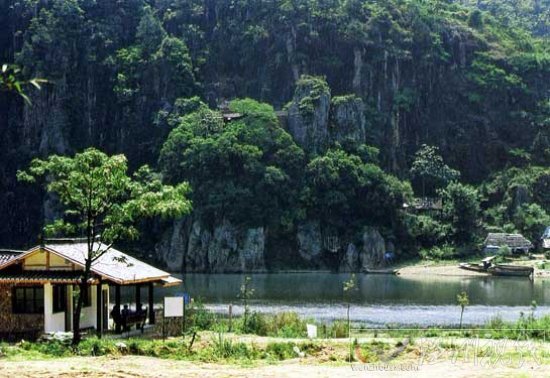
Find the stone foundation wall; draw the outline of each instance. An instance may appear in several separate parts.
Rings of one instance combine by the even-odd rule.
[[[12,289],[15,285],[11,284],[0,284],[0,337],[5,338],[12,338],[16,335],[32,335],[42,333],[44,328],[44,314],[13,314],[12,307]],[[18,285],[16,286],[20,287],[26,285]]]

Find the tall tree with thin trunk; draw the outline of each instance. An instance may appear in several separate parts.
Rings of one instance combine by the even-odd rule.
[[[350,329],[351,331],[350,316],[350,310],[352,295],[357,289],[357,279],[355,274],[351,274],[350,279],[343,282],[343,293],[344,299],[347,303],[347,321],[348,339],[351,335]],[[353,357],[352,352],[352,347],[350,342],[349,358],[349,362],[351,362]]]
[[[85,238],[87,245],[87,254],[79,284],[79,293],[87,292],[90,282],[92,265],[112,248],[113,244],[122,239],[135,239],[140,235],[136,223],[143,218],[156,216],[167,217],[181,216],[191,211],[191,202],[186,198],[190,188],[186,182],[175,186],[162,185],[160,176],[144,166],[131,176],[128,173],[127,161],[124,155],[109,156],[93,147],[71,157],[54,155],[44,160],[34,159],[27,170],[18,172],[18,180],[34,183],[41,177],[48,192],[56,196],[63,210],[62,216],[45,226],[45,234],[50,235],[77,236]],[[80,320],[84,296],[79,294],[73,317],[73,345],[80,343]]]

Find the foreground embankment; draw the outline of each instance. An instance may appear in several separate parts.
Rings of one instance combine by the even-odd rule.
[[[365,377],[445,377],[449,378],[468,377],[513,377],[517,376],[546,377],[550,367],[550,344],[542,342],[453,338],[448,336],[443,338],[375,338],[352,340],[347,339],[315,341],[247,336],[226,335],[224,346],[218,345],[214,334],[200,334],[200,340],[189,351],[177,354],[178,347],[187,349],[189,340],[143,341],[122,340],[116,342],[116,348],[111,350],[99,348],[96,353],[108,353],[101,356],[84,356],[52,357],[27,347],[29,353],[10,354],[0,357],[0,377],[155,377]],[[143,348],[152,348],[159,357],[131,354],[147,352]],[[114,343],[94,341],[95,345],[106,348]],[[350,349],[352,353],[353,364],[348,362]]]

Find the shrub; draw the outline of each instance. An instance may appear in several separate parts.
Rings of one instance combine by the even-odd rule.
[[[78,350],[78,354],[86,356],[101,356],[105,355],[118,354],[119,352],[113,340],[105,339],[99,339],[95,337],[84,339],[79,345]]]
[[[271,322],[272,328],[270,334],[274,336],[285,337],[305,337],[307,332],[306,329],[306,322],[301,319],[296,313],[292,312],[283,312],[275,315]]]
[[[217,336],[212,339],[212,349],[206,354],[219,359],[233,359],[237,358],[242,359],[252,359],[258,357],[258,351],[253,345],[250,347],[246,344],[242,342],[235,343],[231,340],[226,338],[222,332],[218,332]]]
[[[245,333],[252,333],[261,336],[266,336],[268,333],[268,321],[266,320],[266,316],[262,314],[257,312],[253,312],[248,318],[245,325],[244,320],[240,323],[241,327],[241,331]]]
[[[294,352],[295,343],[289,343],[273,342],[268,344],[266,348],[266,352],[269,357],[275,357],[275,359],[282,360],[297,357],[295,350]]]
[[[441,260],[453,258],[456,254],[454,247],[447,245],[441,246],[443,247],[436,246],[429,249],[422,249],[419,253],[422,259],[427,260],[432,260],[436,261]]]
[[[194,303],[190,306],[186,315],[186,321],[189,327],[200,330],[206,330],[211,329],[216,322],[216,317],[214,313],[207,310],[204,306],[200,299],[193,302]]]
[[[331,337],[338,338],[343,338],[348,337],[348,326],[346,321],[337,320],[331,324],[329,334]]]

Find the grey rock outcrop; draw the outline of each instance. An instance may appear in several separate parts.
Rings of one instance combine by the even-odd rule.
[[[328,129],[330,104],[331,96],[329,87],[324,80],[320,78],[303,76],[298,82],[293,98],[288,107],[288,128],[295,141],[308,152],[318,152],[323,150],[327,144],[329,135]]]
[[[187,246],[186,244],[187,238],[185,230],[185,221],[182,219],[178,219],[173,222],[173,226],[167,230],[160,241],[155,248],[157,257],[162,261],[163,261],[167,269],[174,272],[181,271],[183,266],[183,262]]]
[[[360,272],[381,267],[384,263],[383,260],[386,249],[386,243],[384,239],[377,229],[369,227],[364,230],[362,237],[362,244],[360,247],[352,243],[349,243],[340,261],[339,272]]]
[[[169,271],[180,272],[230,273],[251,272],[263,272],[267,270],[266,251],[268,247],[266,231],[265,227],[245,228],[236,226],[229,222],[224,221],[212,228],[205,227],[200,221],[188,219],[179,219],[167,230],[156,246],[156,255]],[[384,263],[384,253],[394,248],[391,242],[385,240],[376,228],[366,227],[362,233],[360,242],[344,242],[338,252],[330,251],[323,243],[323,231],[319,221],[309,220],[298,225],[296,235],[297,248],[293,250],[294,258],[303,261],[305,269],[332,269],[342,272],[358,272],[382,267]]]
[[[265,260],[264,256],[266,241],[265,229],[262,227],[242,229],[235,226],[228,222],[223,222],[210,230],[198,221],[194,221],[187,229],[183,221],[176,221],[171,229],[157,245],[158,256],[163,260],[168,269],[175,271],[202,272],[258,272],[265,271]]]
[[[344,254],[340,263],[339,270],[341,272],[354,272],[358,271],[359,267],[359,251],[357,247],[353,243],[349,243]]]
[[[366,228],[362,236],[362,240],[363,244],[360,256],[360,270],[365,270],[379,267],[383,265],[385,249],[385,240],[376,228]]]
[[[298,251],[301,257],[306,261],[316,265],[323,250],[321,229],[319,221],[308,221],[298,226],[297,234],[298,246]]]
[[[331,141],[336,141],[341,143],[346,141],[365,142],[366,138],[365,119],[365,107],[363,101],[359,97],[352,95],[335,97],[332,99],[330,113],[330,137]]]

